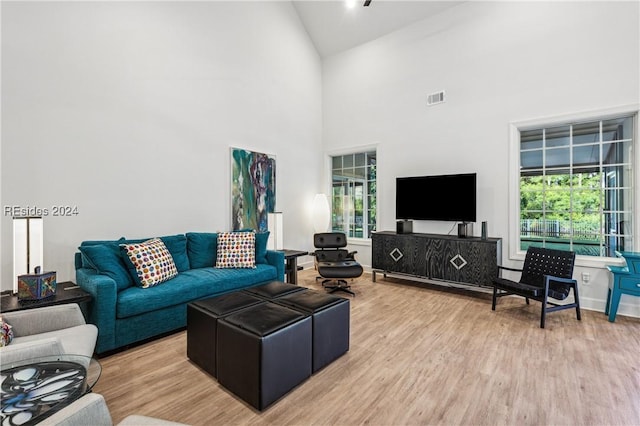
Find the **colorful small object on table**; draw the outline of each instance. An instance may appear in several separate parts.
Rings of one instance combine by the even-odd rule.
[[[14,336],[13,329],[12,331],[12,326],[7,323],[0,317],[0,347],[7,346],[13,340]]]
[[[33,274],[22,275],[18,276],[18,299],[23,300],[38,300],[50,297],[55,295],[57,282],[56,281],[56,271],[51,272],[39,273],[41,268],[37,267],[35,273]]]

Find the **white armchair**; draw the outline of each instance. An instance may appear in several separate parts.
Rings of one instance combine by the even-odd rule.
[[[14,337],[12,342],[7,346],[0,348],[0,365],[5,366],[32,358],[70,354],[91,357],[95,348],[98,330],[94,324],[86,324],[83,314],[77,304],[66,304],[54,306],[30,309],[2,314],[3,320],[12,326]],[[60,426],[113,426],[112,419],[103,396],[95,393],[88,393],[40,422],[39,426],[53,425]],[[130,415],[117,426],[142,426],[147,425],[178,426],[182,424],[139,415]]]
[[[39,423],[38,426],[112,426],[113,424],[106,402],[101,394],[94,393],[90,393],[85,395]],[[186,426],[183,424],[141,415],[129,415],[118,424],[118,426]]]
[[[3,320],[12,326],[14,337],[12,343],[0,349],[0,363],[7,365],[21,360],[50,355],[68,354],[81,355],[92,357],[97,339],[98,330],[95,325],[86,323],[78,304],[64,304],[12,312],[2,313]]]

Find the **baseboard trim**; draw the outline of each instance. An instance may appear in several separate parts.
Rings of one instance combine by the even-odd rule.
[[[621,300],[618,310],[617,315],[626,316],[636,318],[640,318],[640,299],[633,296],[623,294]],[[606,304],[606,300],[587,297],[581,297],[581,309],[598,312],[600,312],[604,315]],[[310,269],[314,268],[314,262],[305,262],[300,265],[306,269]],[[373,271],[370,266],[363,265],[364,271],[369,274]],[[463,288],[468,288],[475,289],[474,286],[467,285]],[[425,280],[427,283],[429,280]],[[435,282],[437,284],[441,283]],[[485,288],[479,287],[481,289]]]

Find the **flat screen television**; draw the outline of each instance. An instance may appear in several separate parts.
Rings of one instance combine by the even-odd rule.
[[[466,222],[476,222],[476,173],[463,174],[405,177],[396,177],[396,219],[428,220]]]

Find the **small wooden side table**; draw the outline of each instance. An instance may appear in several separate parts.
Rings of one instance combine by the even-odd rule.
[[[56,293],[52,296],[41,300],[19,300],[17,296],[11,293],[0,294],[1,298],[0,312],[9,312],[63,304],[70,303],[76,303],[80,305],[92,300],[92,296],[87,292],[82,289],[73,282],[68,281],[57,283]]]
[[[297,262],[297,258],[305,255],[309,255],[307,251],[294,250],[288,249],[279,250],[284,253],[285,257],[285,269],[286,281],[291,284],[297,284],[297,271],[303,269],[302,267],[298,267]]]
[[[622,294],[626,294],[640,297],[640,252],[627,252],[624,251],[615,253],[626,261],[626,266],[607,266],[607,269],[612,273],[613,277],[609,285],[608,296],[605,311],[610,322],[614,322],[617,312],[620,300]]]

